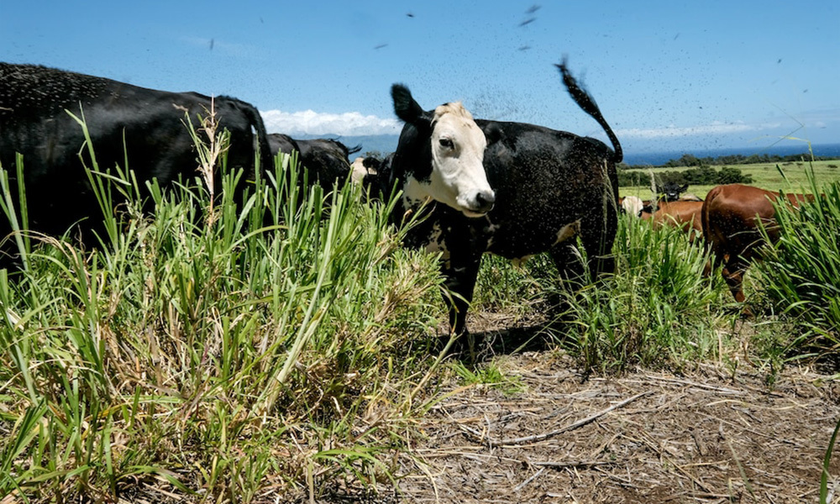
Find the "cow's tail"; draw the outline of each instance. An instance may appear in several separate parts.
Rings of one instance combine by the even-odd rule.
[[[701,223],[703,230],[703,236],[706,243],[710,243],[711,235],[710,237],[709,222],[709,206],[719,191],[718,187],[713,187],[707,194],[704,200],[701,210]]]
[[[573,99],[583,110],[597,121],[605,131],[613,146],[614,150],[614,162],[619,164],[623,159],[623,151],[617,137],[602,115],[595,101],[587,91],[580,86],[568,70],[567,65],[567,60],[564,56],[562,63],[557,65],[561,73],[563,81],[569,93]]]
[[[245,114],[251,126],[257,134],[261,174],[269,171],[273,171],[273,158],[271,151],[265,126],[261,116],[255,107],[245,102],[240,102],[244,114]]]
[[[719,241],[714,234],[710,225],[710,209],[714,201],[721,191],[721,186],[716,186],[709,191],[705,197],[701,211],[701,223],[704,242],[704,247],[707,253],[711,250],[714,255],[714,265],[715,269],[724,259],[725,251],[721,249]],[[707,274],[711,271],[711,265],[705,269]]]

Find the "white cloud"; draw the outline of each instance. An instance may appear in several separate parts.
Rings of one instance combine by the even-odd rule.
[[[332,134],[346,136],[397,134],[401,131],[402,125],[397,119],[387,118],[381,118],[371,115],[363,115],[358,112],[350,112],[338,114],[320,113],[310,110],[295,112],[286,112],[279,110],[260,111],[268,133],[284,133],[292,136],[305,134],[318,135],[328,135]]]
[[[736,133],[761,131],[779,127],[782,124],[770,124],[752,125],[744,123],[733,123],[713,122],[712,124],[684,127],[679,127],[672,125],[662,128],[656,128],[644,129],[636,128],[617,130],[616,133],[619,137],[651,139],[662,138],[670,138],[692,136],[724,135]]]

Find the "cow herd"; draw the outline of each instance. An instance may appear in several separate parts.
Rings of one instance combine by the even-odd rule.
[[[298,150],[302,164],[308,168],[311,180],[331,189],[349,173],[348,155],[358,152],[360,147],[349,148],[334,140],[296,140],[284,135],[267,133],[258,110],[244,101],[225,96],[211,97],[191,92],[175,93],[144,88],[108,79],[34,65],[0,63],[0,165],[8,172],[10,187],[17,188],[16,152],[23,156],[23,176],[28,212],[28,228],[34,231],[59,236],[73,228],[72,235],[78,235],[89,244],[96,243],[93,235],[101,230],[93,217],[101,212],[85,168],[93,168],[94,161],[85,145],[89,141],[97,165],[104,171],[118,167],[132,170],[141,191],[154,178],[165,189],[180,180],[193,180],[198,164],[194,141],[185,123],[189,121],[198,129],[213,112],[217,120],[216,130],[230,132],[226,157],[228,169],[243,171],[236,188],[237,197],[255,176],[257,168],[263,170],[273,165],[273,157],[280,150],[287,153]],[[13,256],[12,240],[6,239],[0,247],[0,268],[20,266]],[[0,240],[9,236],[12,227],[4,215],[0,220]],[[19,207],[18,190],[9,192],[13,206]],[[221,187],[220,180],[214,180],[215,187]]]
[[[764,228],[767,237],[772,243],[779,239],[779,231],[775,223],[775,204],[786,201],[795,208],[805,201],[813,201],[814,196],[770,191],[743,184],[727,184],[713,187],[703,200],[691,198],[678,198],[678,194],[665,192],[661,199],[645,202],[634,196],[619,198],[621,209],[629,215],[652,221],[655,228],[665,225],[677,227],[688,233],[690,242],[703,241],[705,247],[712,252],[713,263],[708,264],[705,273],[709,274],[713,268],[723,265],[722,275],[736,301],[741,302],[746,301],[742,286],[744,273],[752,261],[760,258],[761,247],[766,244],[760,228]]]
[[[361,150],[333,140],[297,140],[282,134],[268,134],[257,109],[242,100],[224,96],[213,98],[192,92],[176,93],[147,89],[108,79],[34,65],[0,63],[0,165],[8,171],[12,187],[16,187],[16,153],[22,154],[30,230],[60,236],[76,225],[83,240],[90,240],[98,204],[84,168],[94,161],[82,146],[91,142],[99,167],[119,166],[133,170],[140,187],[155,178],[165,188],[181,178],[194,178],[197,164],[194,144],[183,121],[198,120],[214,109],[220,126],[231,133],[226,165],[243,170],[237,193],[269,165],[276,153],[297,151],[312,180],[331,190],[349,177],[368,186],[368,191],[388,196],[394,188],[401,194],[391,218],[399,225],[405,217],[422,214],[426,217],[408,231],[406,245],[440,253],[440,266],[449,292],[450,324],[455,334],[466,333],[466,316],[483,254],[488,251],[515,261],[548,251],[564,278],[575,279],[589,271],[593,279],[614,269],[613,248],[619,209],[660,224],[676,223],[696,231],[712,247],[736,299],[743,300],[740,275],[757,246],[756,222],[773,219],[773,208],[769,201],[779,195],[746,186],[721,186],[711,191],[705,201],[673,201],[684,188],[678,187],[651,205],[631,197],[619,201],[616,166],[623,158],[620,143],[589,94],[579,86],[564,64],[557,65],[563,82],[574,102],[602,126],[613,148],[598,140],[530,124],[475,119],[460,102],[445,103],[427,111],[418,104],[406,86],[395,84],[390,91],[395,113],[405,123],[396,151],[382,160],[357,158],[351,166],[349,156]],[[15,267],[12,229],[6,217],[0,220],[0,267]],[[584,247],[589,264],[581,264],[579,246]],[[8,200],[18,206],[17,191],[9,191]],[[87,124],[87,137],[79,123]]]

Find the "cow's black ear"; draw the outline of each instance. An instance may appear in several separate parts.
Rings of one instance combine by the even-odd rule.
[[[482,128],[486,138],[488,146],[495,143],[505,141],[505,134],[503,128],[498,123],[494,122],[488,122]]]
[[[414,124],[421,119],[427,120],[425,112],[413,98],[408,88],[402,84],[394,84],[391,89],[391,93],[393,100],[395,113],[400,119],[407,123]]]
[[[690,185],[686,184],[679,188],[679,192],[683,192],[687,191],[687,190],[689,186]]]
[[[381,161],[376,158],[368,156],[363,158],[362,165],[366,168],[375,170],[379,169],[381,165]]]

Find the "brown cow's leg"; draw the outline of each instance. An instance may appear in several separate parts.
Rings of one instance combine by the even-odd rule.
[[[736,257],[731,255],[721,273],[736,301],[740,303],[744,303],[745,299],[742,287],[743,279],[743,275],[748,266],[748,263]]]

